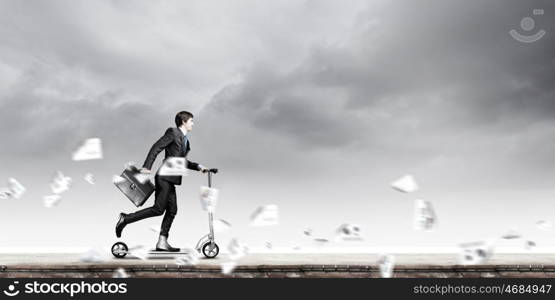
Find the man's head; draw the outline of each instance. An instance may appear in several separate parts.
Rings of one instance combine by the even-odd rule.
[[[194,124],[193,121],[193,114],[187,111],[182,111],[178,113],[177,113],[175,118],[175,122],[177,127],[181,127],[188,131],[188,132],[191,131]]]

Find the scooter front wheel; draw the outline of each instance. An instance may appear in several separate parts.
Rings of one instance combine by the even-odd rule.
[[[217,244],[215,243],[207,242],[209,243],[204,244],[202,248],[202,252],[206,258],[215,258],[219,253],[219,248]]]
[[[117,242],[112,246],[111,251],[115,258],[122,258],[126,256],[128,252],[128,247],[125,243],[121,242]]]

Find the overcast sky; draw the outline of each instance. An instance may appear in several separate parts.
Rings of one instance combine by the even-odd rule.
[[[213,183],[222,190],[217,215],[233,224],[233,230],[223,235],[223,245],[233,235],[257,246],[269,241],[279,245],[310,244],[301,231],[310,226],[318,236],[330,238],[342,222],[361,224],[366,242],[345,245],[447,246],[498,236],[514,228],[540,244],[555,246],[550,234],[535,229],[534,222],[544,219],[555,221],[555,76],[554,7],[552,1],[348,1],[205,1],[0,1],[0,131],[1,183],[13,176],[29,189],[22,199],[1,202],[0,219],[6,231],[0,239],[0,246],[83,246],[113,243],[117,213],[136,209],[111,183],[111,175],[121,173],[125,162],[136,161],[142,164],[152,143],[172,125],[175,112],[188,109],[194,113],[196,126],[190,137],[192,148],[189,159],[222,170]],[[205,232],[206,218],[198,203],[198,187],[206,181],[201,174],[191,174],[178,189],[179,211],[170,235],[175,244],[191,244]],[[439,221],[439,228],[430,234],[412,231],[413,200],[420,198],[433,202]],[[57,169],[74,178],[74,183],[57,208],[48,209],[42,206],[42,196],[49,194],[48,182]],[[248,217],[259,205],[278,204],[282,216],[280,227],[249,228]],[[80,162],[71,161],[71,153],[85,138],[101,137],[104,147],[104,160]],[[161,217],[128,226],[123,235],[129,243],[153,243],[156,237],[147,227],[160,224]],[[388,187],[390,182],[406,173],[414,175],[422,189],[414,194],[401,194]],[[521,43],[509,35],[511,28],[529,36],[542,28],[547,34],[534,43]],[[536,27],[528,32],[519,27],[523,17],[533,17]],[[81,178],[89,171],[98,178],[93,187]],[[544,15],[532,15],[533,9],[544,9]]]

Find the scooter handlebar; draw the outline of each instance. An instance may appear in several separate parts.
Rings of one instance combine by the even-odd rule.
[[[217,168],[208,169],[210,170],[208,171],[215,174],[218,173],[218,169]]]

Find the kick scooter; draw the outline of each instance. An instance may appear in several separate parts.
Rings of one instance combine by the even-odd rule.
[[[210,258],[215,258],[219,253],[219,248],[215,241],[213,225],[213,212],[209,211],[208,215],[209,219],[209,233],[201,238],[196,245],[195,249],[198,253],[202,253],[205,257]],[[117,258],[124,258],[126,255],[131,253],[128,246],[123,242],[119,241],[119,242],[114,243],[111,249],[112,254]],[[188,254],[188,252],[181,251],[177,252],[150,251],[148,255],[162,256]],[[218,173],[218,169],[214,168],[207,171],[208,175],[208,187],[211,188],[212,180],[212,174]]]

